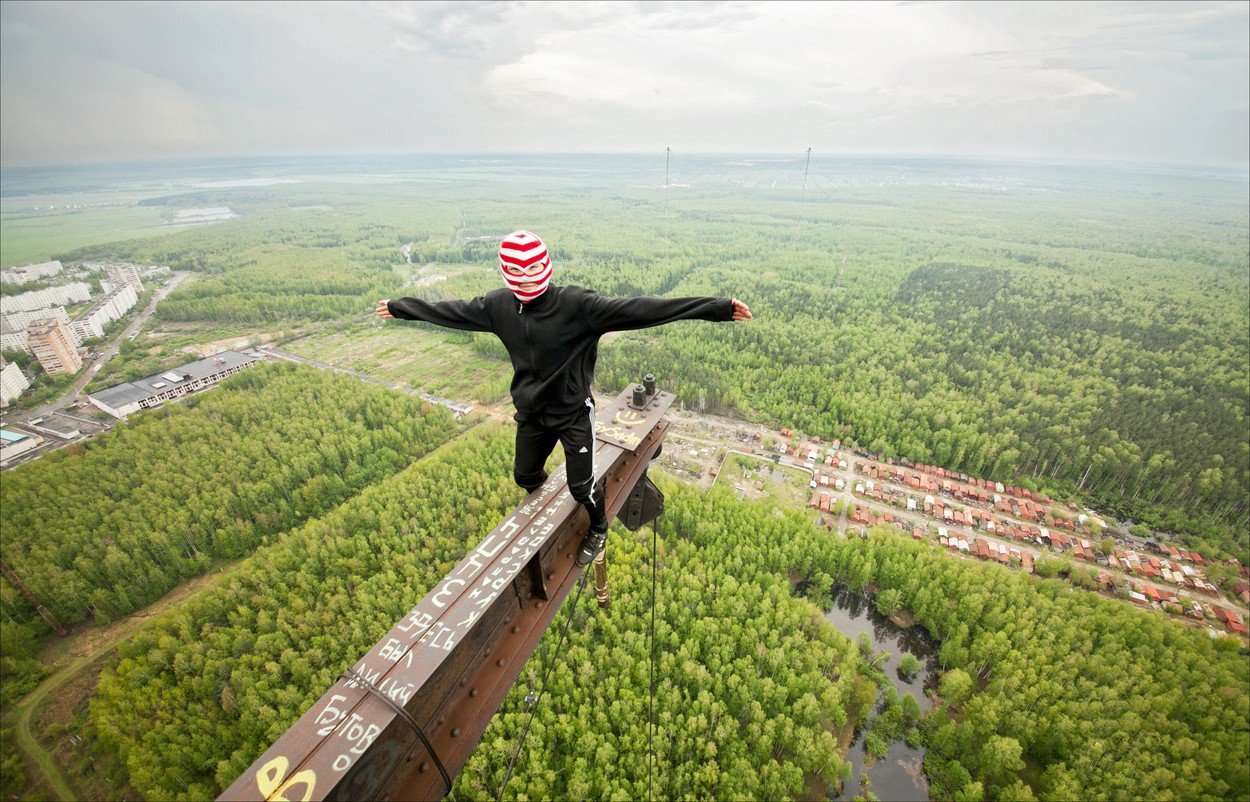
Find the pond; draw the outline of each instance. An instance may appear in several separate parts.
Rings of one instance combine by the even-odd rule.
[[[832,597],[833,606],[825,617],[853,642],[861,632],[870,636],[874,652],[886,651],[892,656],[883,666],[885,675],[901,696],[905,694],[913,696],[924,713],[932,707],[924,686],[938,673],[937,646],[920,626],[902,627],[877,612],[870,595],[835,585]],[[923,748],[912,748],[900,739],[892,744],[887,755],[867,767],[871,791],[881,799],[901,802],[929,800],[928,783],[922,772]],[[860,777],[867,765],[864,732],[862,728],[855,730],[846,758],[854,769],[835,800],[851,800],[861,792]],[[903,680],[898,676],[897,667],[903,655],[909,652],[919,659],[923,667],[911,680]]]

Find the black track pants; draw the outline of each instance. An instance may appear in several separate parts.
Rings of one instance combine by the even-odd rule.
[[[595,446],[593,422],[593,406],[587,398],[587,410],[558,421],[545,420],[538,418],[519,422],[517,427],[514,472],[515,482],[528,492],[533,492],[548,478],[543,465],[558,441],[563,444],[566,460],[567,479],[571,495],[588,510],[592,526],[602,523],[605,517],[602,494],[594,487],[594,458]]]

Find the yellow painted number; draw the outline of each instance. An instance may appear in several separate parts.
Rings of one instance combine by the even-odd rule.
[[[316,784],[316,775],[312,770],[306,769],[286,778],[286,774],[289,768],[289,760],[284,756],[278,756],[264,765],[258,772],[257,777],[258,787],[263,797],[272,802],[311,802]],[[304,789],[302,797],[292,797],[290,793],[292,789],[298,789],[302,785]]]

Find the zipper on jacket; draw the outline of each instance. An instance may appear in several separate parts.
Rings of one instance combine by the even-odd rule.
[[[529,351],[530,361],[530,366],[534,371],[536,376],[538,376],[538,369],[536,360],[534,354],[533,345],[529,327],[528,319],[523,315],[524,309],[524,302],[519,302],[518,314],[523,318],[523,327],[524,337]]]

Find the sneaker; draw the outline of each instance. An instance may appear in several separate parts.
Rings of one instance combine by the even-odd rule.
[[[604,548],[608,529],[606,520],[602,529],[591,528],[588,532],[576,555],[576,563],[580,566],[588,566]]]

